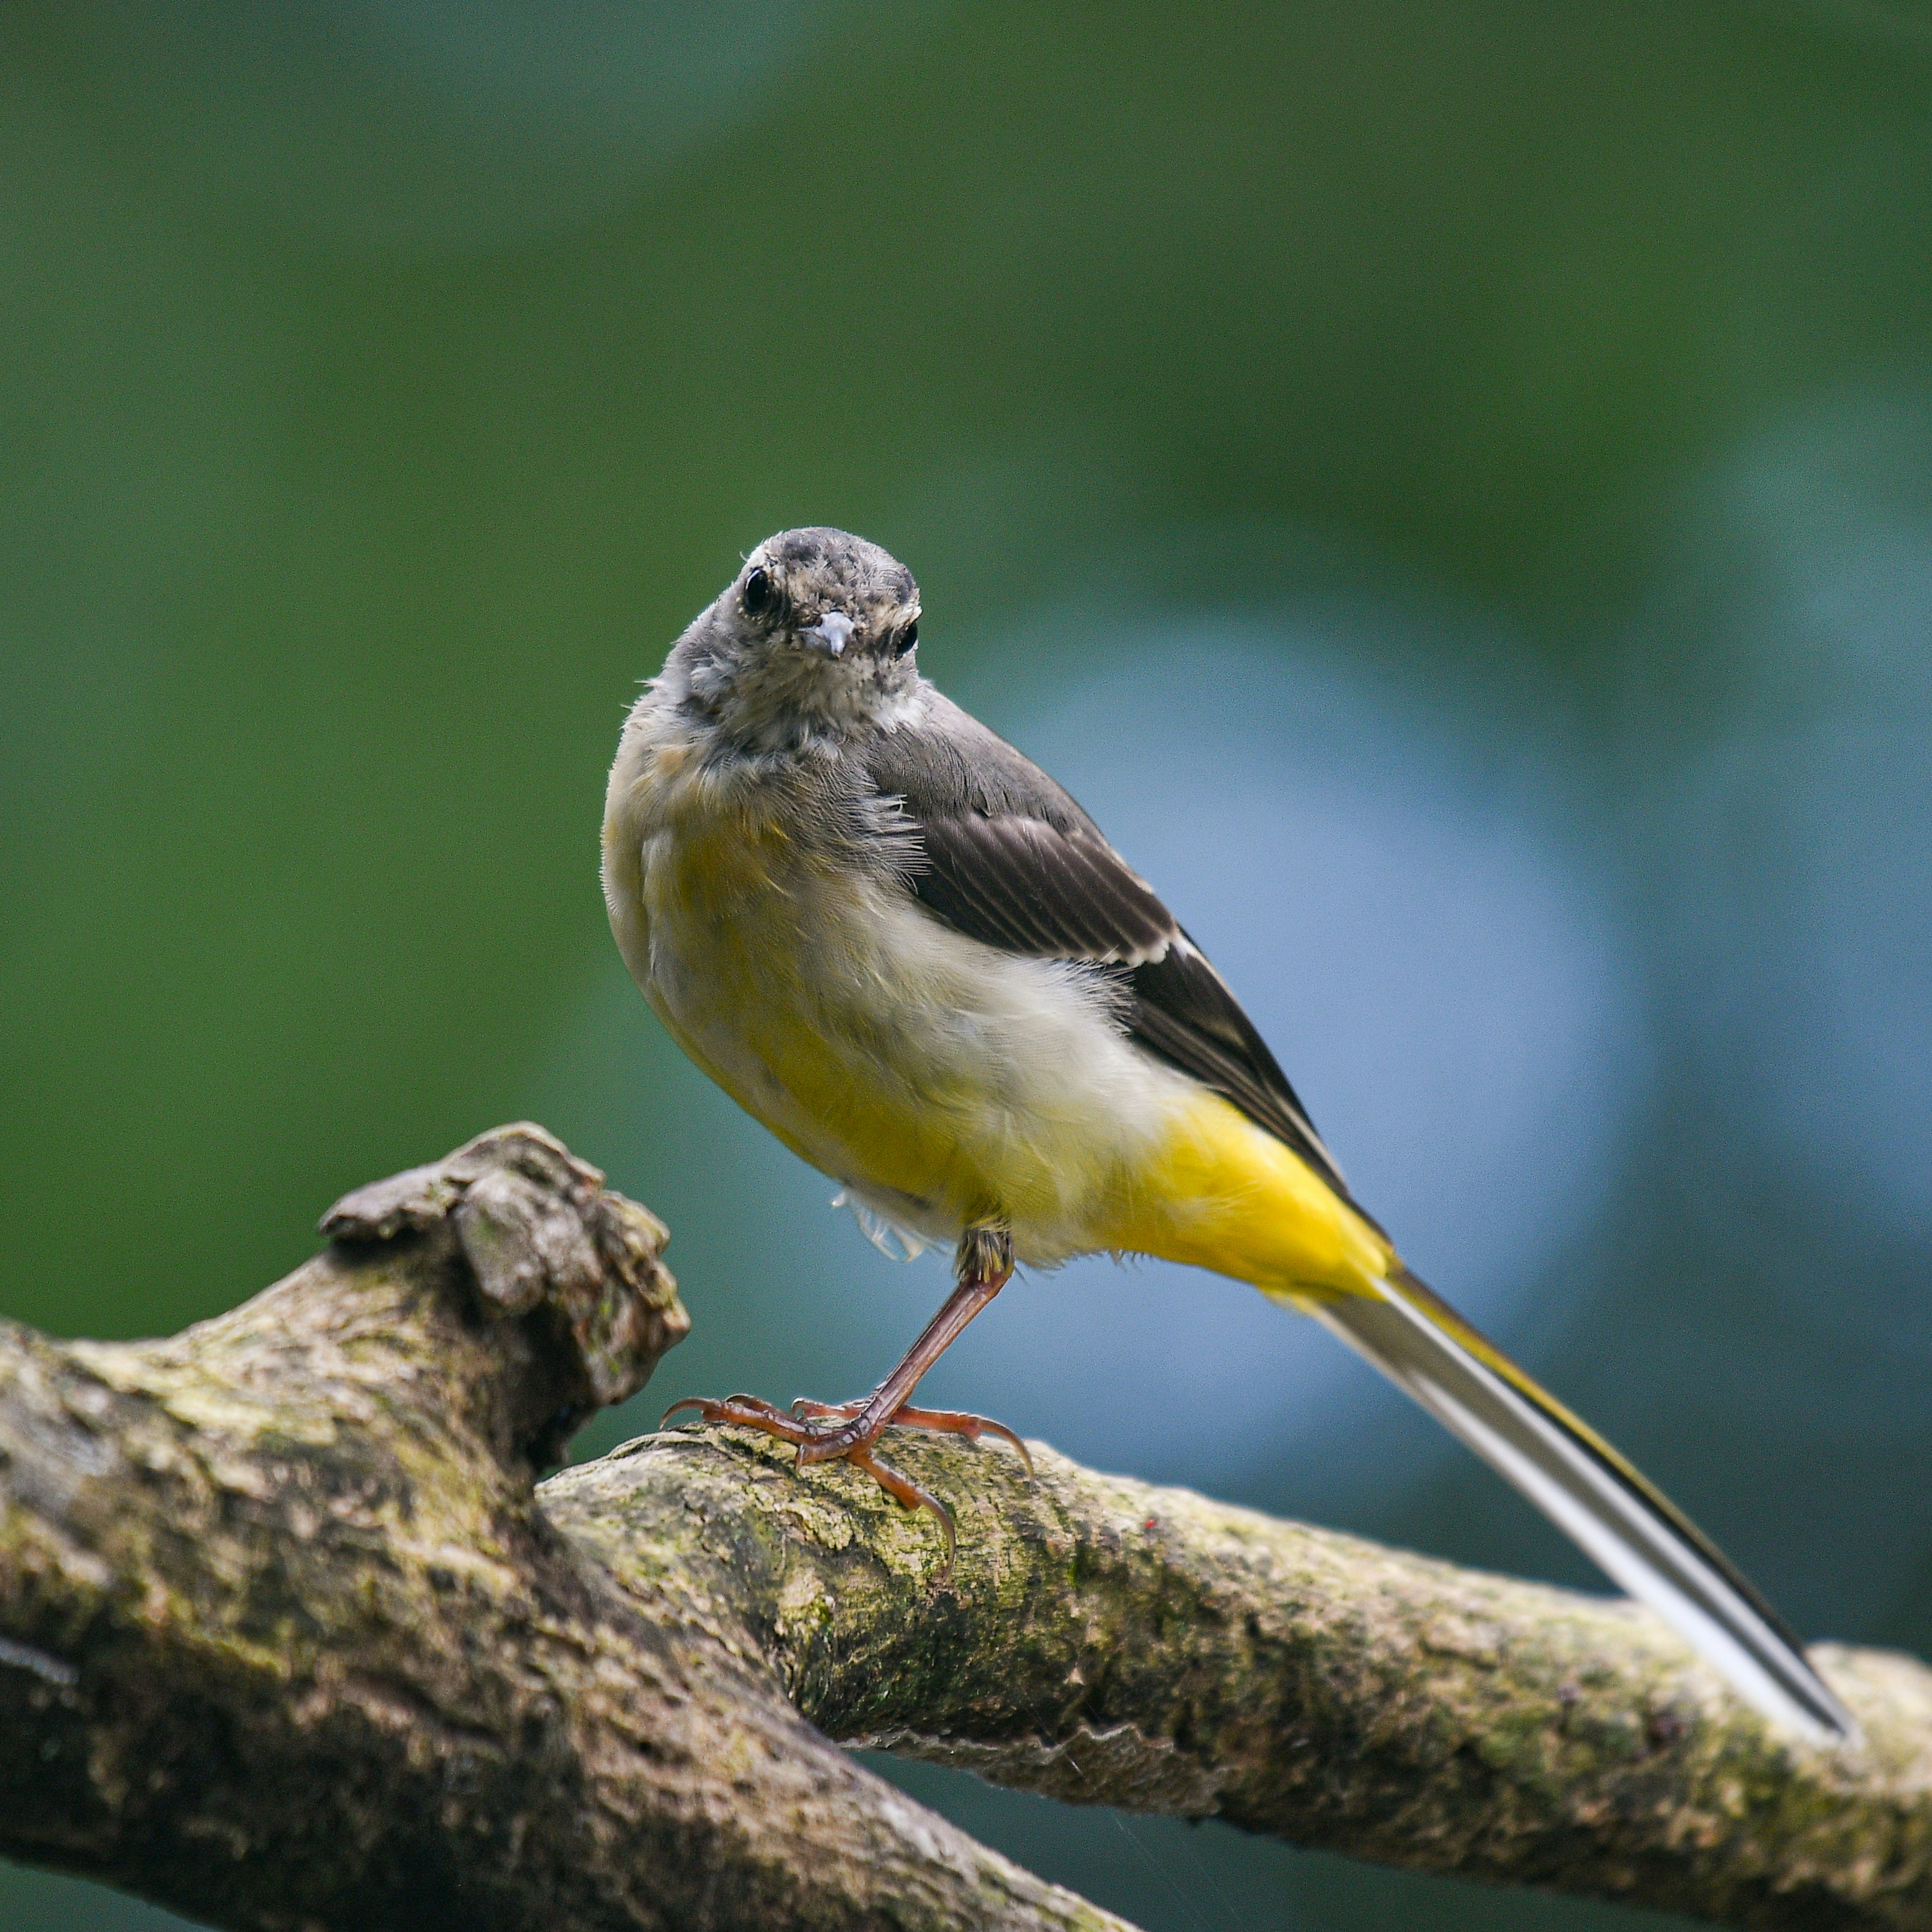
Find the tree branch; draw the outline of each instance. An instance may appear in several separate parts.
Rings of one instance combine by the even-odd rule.
[[[0,1851],[109,1880],[224,1926],[256,1928],[1104,1927],[1120,1922],[1016,1868],[869,1775],[826,1737],[950,1762],[1064,1798],[1204,1816],[1391,1863],[1602,1894],[1754,1926],[1932,1927],[1932,1672],[1906,1658],[1830,1648],[1814,1654],[1865,1728],[1861,1746],[1822,1753],[1774,1737],[1642,1611],[1479,1574],[1082,1469],[1042,1449],[1034,1481],[1006,1450],[901,1437],[892,1458],[956,1505],[960,1555],[946,1576],[938,1531],[839,1464],[800,1472],[764,1438],[698,1430],[653,1436],[532,1490],[534,1475],[591,1408],[628,1395],[686,1329],[655,1222],[536,1129],[514,1128],[347,1199],[328,1218],[331,1250],[239,1310],[159,1344],[60,1344],[8,1326],[0,1345]]]

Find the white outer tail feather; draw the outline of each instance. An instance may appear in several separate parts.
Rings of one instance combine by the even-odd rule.
[[[1298,1304],[1432,1414],[1532,1502],[1624,1590],[1655,1610],[1762,1713],[1815,1744],[1836,1744],[1856,1736],[1854,1720],[1752,1592],[1609,1468],[1595,1454],[1464,1346],[1394,1282],[1380,1282],[1381,1295],[1300,1300]]]

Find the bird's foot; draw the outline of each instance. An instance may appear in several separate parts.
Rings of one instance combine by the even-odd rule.
[[[968,1412],[926,1409],[908,1404],[893,1411],[884,1426],[916,1428],[931,1432],[959,1436],[974,1443],[988,1433],[1009,1444],[1019,1456],[1030,1475],[1034,1473],[1030,1454],[1024,1441],[1009,1426],[995,1420]],[[861,1425],[868,1404],[862,1400],[832,1406],[800,1396],[790,1405],[790,1415],[804,1422],[837,1421],[845,1426],[800,1450],[800,1463],[832,1460],[849,1452],[837,1445],[841,1437]],[[854,1434],[854,1442],[866,1438]]]
[[[799,1466],[842,1459],[866,1472],[905,1508],[930,1510],[940,1520],[946,1540],[946,1569],[950,1571],[956,1544],[951,1511],[935,1496],[877,1457],[874,1447],[886,1426],[906,1426],[961,1436],[975,1442],[989,1432],[1012,1445],[1032,1474],[1030,1453],[1016,1432],[997,1420],[964,1412],[928,1410],[904,1405],[882,1418],[872,1415],[866,1400],[834,1405],[799,1397],[788,1411],[755,1396],[740,1394],[724,1399],[685,1398],[665,1411],[664,1423],[682,1408],[695,1409],[704,1424],[749,1426],[796,1445]]]

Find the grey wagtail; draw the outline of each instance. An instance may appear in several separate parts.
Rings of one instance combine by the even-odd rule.
[[[778,1408],[748,1395],[692,1402],[706,1420],[749,1425],[796,1444],[800,1464],[844,1457],[908,1506],[944,1507],[877,1455],[888,1424],[1018,1438],[984,1418],[908,1406],[920,1378],[1023,1263],[1045,1268],[1093,1251],[1150,1255],[1220,1271],[1318,1320],[1425,1407],[1535,1503],[1618,1583],[1660,1611],[1761,1711],[1815,1739],[1850,1736],[1851,1720],[1775,1612],[1723,1553],[1613,1448],[1544,1391],[1406,1268],[1384,1231],[1358,1204],[1272,1054],[1205,956],[1081,807],[1042,770],[941,694],[917,670],[920,595],[910,573],[876,545],[833,529],[806,528],[770,538],[679,639],[627,720],[609,784],[602,839],[604,889],[616,943],[650,1005],[686,1053],[774,1134],[884,1222],[920,1240],[956,1244],[956,1288],[897,1368],[863,1401]]]

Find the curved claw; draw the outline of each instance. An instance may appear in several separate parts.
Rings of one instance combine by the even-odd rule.
[[[957,1550],[955,1521],[949,1508],[939,1498],[890,1466],[879,1461],[868,1447],[850,1451],[845,1460],[870,1474],[902,1506],[909,1510],[926,1508],[938,1516],[945,1537],[946,1555],[934,1581],[944,1581],[950,1577]]]
[[[922,1427],[962,1436],[976,1444],[982,1434],[991,1434],[1006,1443],[1020,1456],[1030,1477],[1036,1474],[1029,1449],[1024,1442],[1010,1427],[994,1419],[962,1412],[901,1410],[893,1418],[894,1424]]]
[[[708,1425],[726,1424],[752,1427],[802,1448],[813,1438],[809,1428],[762,1398],[741,1392],[723,1399],[684,1398],[665,1411],[663,1422],[682,1408],[695,1408],[701,1421]]]
[[[664,1413],[658,1426],[662,1429],[674,1414],[683,1408],[695,1408],[700,1412],[702,1419],[708,1423],[724,1418],[728,1412],[740,1408],[776,1413],[772,1406],[754,1395],[738,1393],[724,1398],[686,1397],[674,1402]]]

